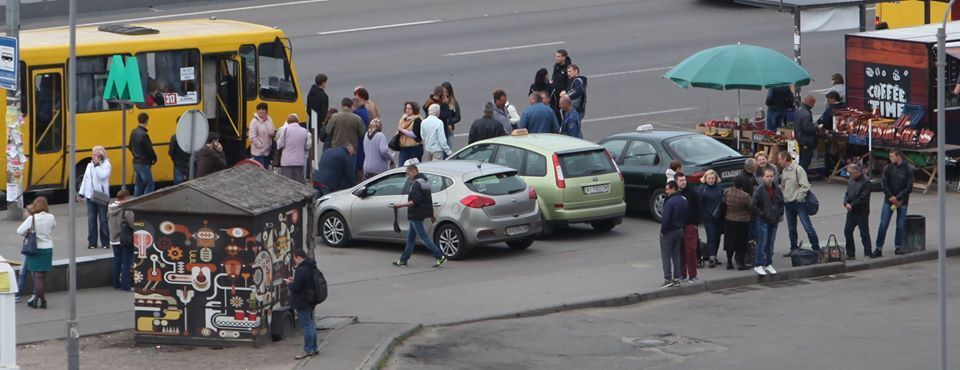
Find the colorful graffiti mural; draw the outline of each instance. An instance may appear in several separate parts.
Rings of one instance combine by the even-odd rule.
[[[291,250],[304,247],[301,217],[299,208],[288,208],[252,218],[180,216],[144,213],[137,214],[134,229],[135,256],[133,277],[135,286],[135,332],[139,339],[147,337],[185,337],[226,340],[251,340],[269,333],[273,312],[288,303],[289,295],[283,279],[292,273]]]

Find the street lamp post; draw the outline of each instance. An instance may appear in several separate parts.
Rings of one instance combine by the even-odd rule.
[[[70,170],[69,202],[69,232],[68,236],[69,254],[69,286],[70,296],[66,330],[67,338],[67,364],[69,370],[79,370],[79,326],[77,316],[77,291],[76,240],[76,201],[76,166],[72,165],[76,163],[76,92],[77,88],[76,61],[76,0],[69,0],[69,37],[68,90],[67,97],[69,116],[69,166]]]
[[[946,60],[945,54],[946,32],[946,24],[955,0],[950,0],[946,8],[941,27],[937,31],[937,87],[938,91],[937,98],[937,170],[941,177],[937,180],[938,202],[938,268],[939,276],[938,287],[939,303],[940,349],[939,361],[941,370],[947,370],[946,291],[946,235],[945,231],[946,209],[945,193],[946,185],[944,175],[946,171],[945,140],[945,108],[946,80],[945,76]]]

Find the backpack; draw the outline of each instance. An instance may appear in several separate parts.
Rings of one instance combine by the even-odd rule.
[[[327,283],[323,274],[319,269],[315,269],[312,277],[313,287],[312,289],[308,290],[307,299],[312,305],[317,305],[322,303],[328,298],[328,290]]]

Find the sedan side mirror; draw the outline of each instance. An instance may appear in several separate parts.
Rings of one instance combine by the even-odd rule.
[[[375,191],[376,190],[369,189],[366,187],[361,187],[356,190],[352,193],[356,196],[362,198],[372,195]]]
[[[653,161],[653,165],[657,165],[660,164],[660,158],[659,154],[655,154]]]

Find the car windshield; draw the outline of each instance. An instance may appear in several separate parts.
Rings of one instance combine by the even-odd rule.
[[[570,178],[582,177],[603,174],[611,173],[616,171],[615,167],[606,154],[604,149],[563,154],[559,156],[564,176]]]
[[[526,184],[512,172],[502,173],[484,176],[473,179],[467,182],[466,185],[471,191],[492,196],[505,195],[520,192],[526,188]]]
[[[738,152],[714,139],[703,135],[684,135],[668,142],[666,146],[674,156],[679,158],[684,164],[701,164],[729,157],[737,157],[741,156]]]

